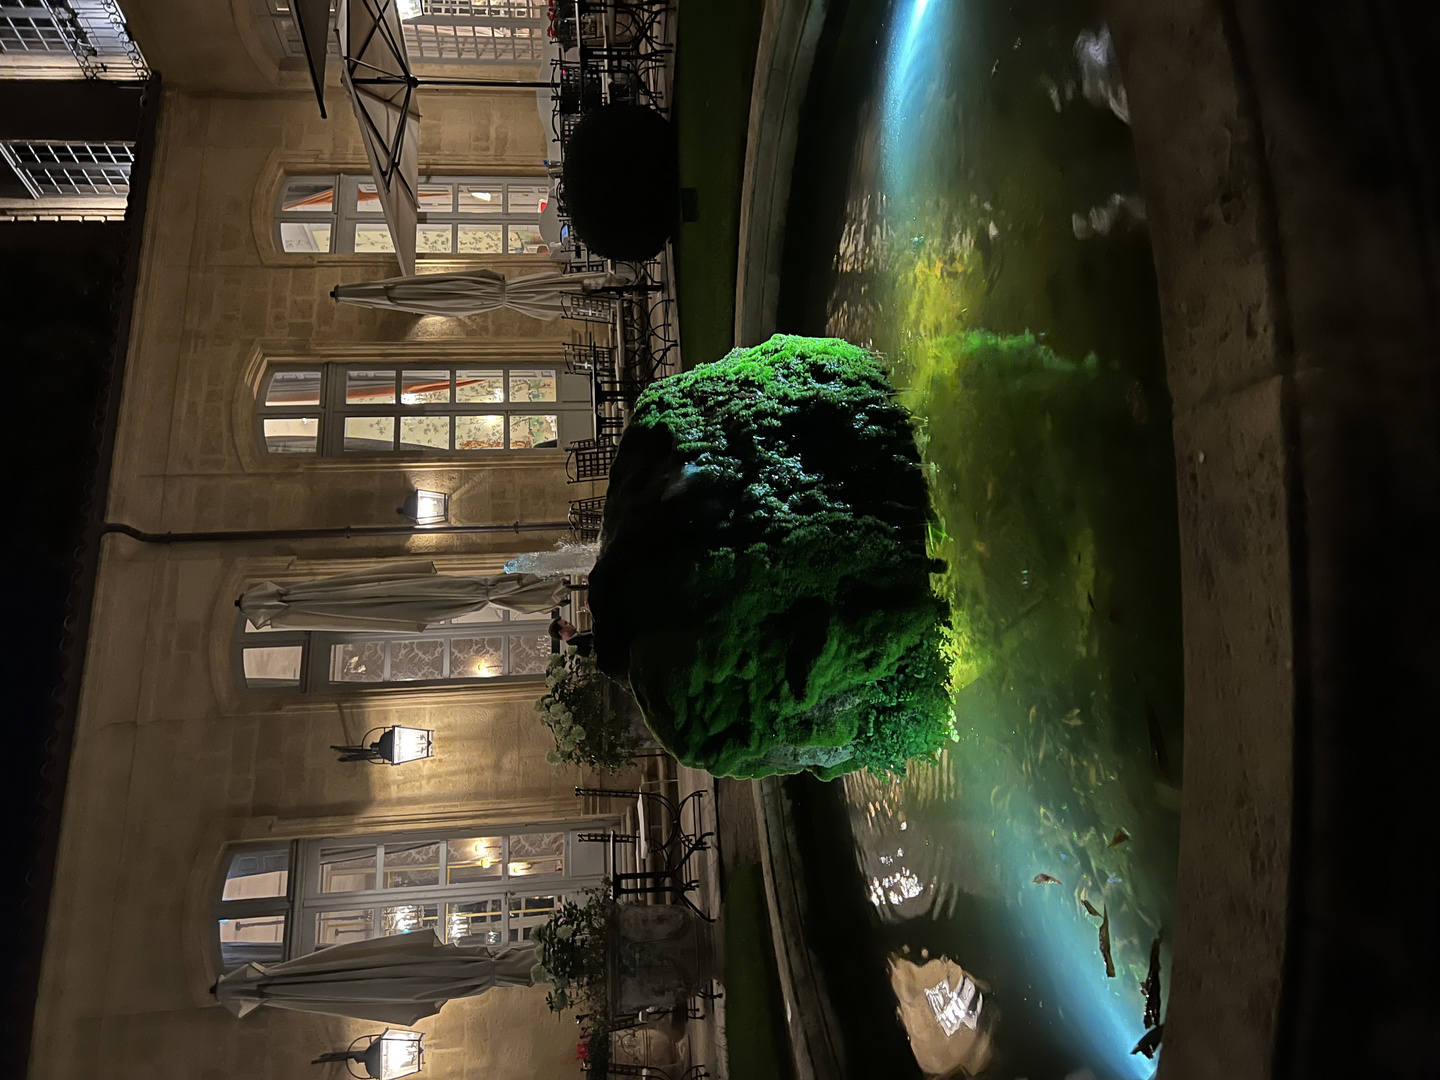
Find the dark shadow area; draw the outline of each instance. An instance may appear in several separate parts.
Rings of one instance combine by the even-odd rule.
[[[37,856],[43,814],[40,800],[56,702],[54,694],[64,675],[65,618],[95,463],[102,392],[107,379],[114,322],[114,301],[123,263],[124,227],[119,223],[0,223],[0,329],[13,404],[8,423],[20,455],[9,495],[12,581],[11,617],[5,620],[4,653],[17,677],[8,690],[3,729],[10,768],[3,789],[4,818],[9,824],[8,880],[2,893],[4,925],[19,926]],[[0,950],[0,982],[8,997],[6,1017],[17,1016],[30,1007],[34,987],[19,975],[21,939],[8,934]]]

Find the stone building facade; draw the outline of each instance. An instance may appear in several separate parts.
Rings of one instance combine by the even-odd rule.
[[[296,687],[262,663],[247,681],[246,635],[233,601],[253,581],[302,579],[408,559],[432,559],[443,572],[495,572],[515,553],[548,548],[564,533],[556,528],[463,533],[338,536],[343,528],[398,524],[395,508],[416,487],[448,492],[453,524],[563,523],[568,499],[592,494],[567,482],[560,448],[365,453],[269,453],[258,413],[273,371],[419,370],[560,372],[570,324],[541,322],[509,311],[462,320],[428,319],[337,305],[327,295],[336,284],[396,275],[393,255],[285,252],[275,222],[288,177],[368,173],[356,123],[333,74],[323,121],[302,69],[275,32],[276,11],[264,3],[133,0],[124,10],[151,67],[164,76],[106,517],[149,541],[110,528],[103,540],[35,1013],[29,1075],[38,1080],[93,1076],[199,1080],[340,1076],[343,1065],[311,1066],[311,1059],[381,1026],[264,1009],[237,1020],[208,991],[230,959],[269,954],[243,926],[225,953],[221,919],[239,854],[329,850],[319,840],[374,846],[402,834],[411,845],[481,844],[562,834],[566,861],[576,862],[575,828],[606,820],[572,794],[588,777],[546,763],[552,742],[531,708],[543,686],[531,660],[495,678],[349,682],[337,666]],[[579,1076],[574,1024],[547,1011],[543,989],[510,989],[458,1002],[416,1026],[427,1034],[426,1075],[455,1078]],[[422,93],[421,170],[432,177],[542,178],[547,144],[533,90],[470,90]],[[434,729],[435,757],[393,768],[339,763],[330,748],[392,723]],[[547,268],[543,254],[421,256],[421,270],[485,265],[512,275]],[[496,922],[521,935],[536,920],[494,889]],[[290,923],[277,950],[296,951],[298,921],[315,917],[298,899],[281,913]],[[538,65],[492,63],[469,65],[494,78],[534,78]],[[316,900],[293,861],[279,891]],[[556,894],[580,878],[572,865],[563,884],[549,878],[527,891]],[[510,855],[506,875],[545,871]],[[317,671],[329,663],[320,643],[310,643]]]

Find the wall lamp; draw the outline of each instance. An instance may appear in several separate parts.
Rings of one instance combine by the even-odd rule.
[[[323,1053],[311,1064],[344,1061],[350,1074],[360,1080],[396,1080],[420,1072],[423,1064],[423,1033],[417,1032],[386,1029],[382,1034],[361,1036],[345,1051]],[[355,1072],[353,1066],[356,1062],[364,1068],[364,1074]]]
[[[362,738],[359,745],[349,746],[332,745],[332,749],[338,753],[340,762],[361,762],[396,765],[433,756],[433,730],[397,726],[370,729]],[[370,741],[370,736],[380,733],[374,741]]]

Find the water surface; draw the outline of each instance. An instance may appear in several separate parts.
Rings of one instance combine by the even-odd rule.
[[[1145,1032],[1143,989],[1153,940],[1172,920],[1178,842],[1182,693],[1174,465],[1152,264],[1127,123],[1129,112],[1097,6],[1084,3],[898,0],[886,6],[851,4],[828,29],[797,175],[783,329],[840,336],[876,349],[891,365],[905,401],[916,414],[941,522],[933,541],[950,568],[943,582],[956,610],[959,743],[900,782],[855,775],[843,781],[843,815],[856,863],[832,881],[862,896],[870,916],[839,945],[829,936],[831,991],[846,1024],[868,1020],[877,1038],[848,1038],[852,1070],[915,1069],[913,1060],[895,1062],[893,999],[841,983],[884,978],[881,957],[950,958],[979,986],[986,1076],[1148,1078],[1156,1064],[1130,1051]],[[1088,904],[1108,918],[1115,974],[1109,978]],[[796,788],[822,819],[833,797]],[[811,888],[826,888],[828,871],[814,866]]]

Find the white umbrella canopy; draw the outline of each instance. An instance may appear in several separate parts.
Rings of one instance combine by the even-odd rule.
[[[496,271],[480,268],[460,272],[430,274],[335,286],[331,295],[338,302],[373,308],[403,311],[416,314],[461,317],[475,315],[508,307],[540,320],[553,320],[564,315],[563,297],[581,295],[602,288],[629,285],[634,276],[623,273],[572,274],[545,272],[508,279]]]
[[[531,971],[537,960],[535,947],[529,943],[495,948],[442,943],[433,929],[333,946],[299,958],[276,964],[252,963],[223,975],[212,990],[219,1002],[240,1018],[262,1006],[409,1026],[438,1012],[448,1000],[474,996],[497,986],[532,986]]]
[[[410,72],[397,0],[341,0],[336,9],[336,33],[342,58],[342,81],[353,105],[387,225],[402,272],[413,275],[415,268],[416,235],[419,216],[417,193],[419,169],[418,156],[420,115],[416,98],[417,81]]]
[[[419,632],[434,624],[475,612],[489,606],[520,614],[547,614],[565,600],[569,587],[561,578],[519,573],[479,576],[440,575],[432,562],[418,561],[297,583],[262,582],[248,588],[236,603],[256,628],[365,632]]]

